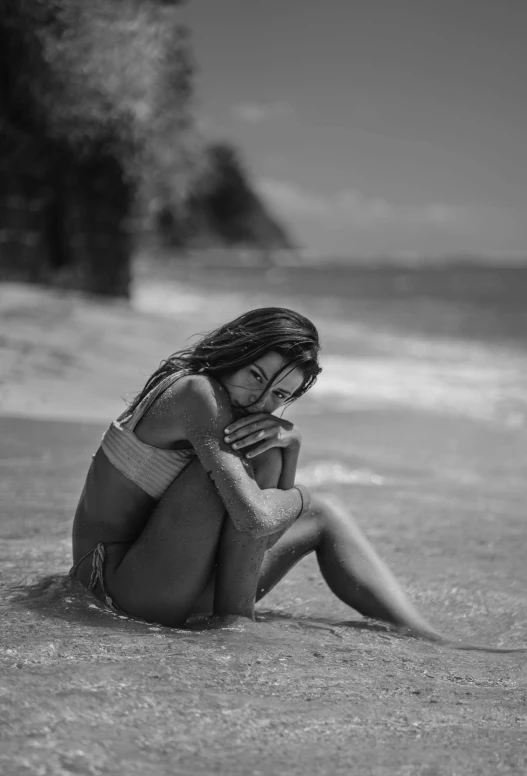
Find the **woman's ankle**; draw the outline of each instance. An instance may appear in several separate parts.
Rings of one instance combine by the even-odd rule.
[[[224,601],[215,601],[213,613],[213,616],[222,618],[229,617],[239,617],[255,621],[255,599],[252,599],[250,602],[237,600],[232,602]]]
[[[251,625],[255,623],[254,617],[248,617],[240,615],[231,614],[227,615],[219,615],[215,614],[207,618],[206,629],[209,630],[218,630],[224,628],[231,628],[239,626],[244,626]]]

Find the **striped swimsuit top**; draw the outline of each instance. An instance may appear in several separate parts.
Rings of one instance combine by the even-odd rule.
[[[159,500],[170,485],[194,457],[195,452],[190,443],[183,441],[178,449],[164,449],[153,447],[143,442],[135,435],[134,430],[137,424],[147,410],[160,395],[182,376],[181,371],[167,377],[154,387],[131,413],[128,409],[112,422],[102,439],[101,446],[103,451],[112,464],[125,476],[136,484],[154,499]]]

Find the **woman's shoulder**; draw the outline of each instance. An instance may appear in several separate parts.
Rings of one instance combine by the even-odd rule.
[[[188,434],[199,429],[201,433],[211,433],[216,435],[232,420],[232,409],[227,393],[221,384],[213,378],[202,374],[187,374],[179,379],[161,395],[148,415],[151,426],[150,431],[154,428],[165,440],[176,441],[189,438]]]
[[[230,420],[231,409],[227,393],[219,382],[208,376],[200,374],[183,374],[161,393],[141,418],[134,431],[141,441],[154,447],[165,447],[173,443],[188,439],[189,429],[201,429],[215,432],[225,427]]]
[[[179,404],[183,402],[188,410],[194,409],[199,412],[205,409],[211,412],[231,408],[227,392],[219,381],[210,376],[203,374],[188,374],[181,377],[167,392],[168,398]]]

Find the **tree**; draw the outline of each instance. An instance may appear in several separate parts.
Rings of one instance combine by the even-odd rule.
[[[4,0],[0,8],[0,143],[3,151],[0,163],[0,186],[5,202],[23,203],[0,208],[0,241],[6,236],[0,258],[1,265],[19,266],[25,277],[43,281],[71,269],[70,276],[84,287],[98,292],[126,293],[129,273],[129,225],[133,214],[149,215],[158,202],[168,199],[176,209],[192,170],[192,123],[193,65],[188,37],[179,23],[176,4],[142,0]]]
[[[267,249],[292,249],[293,244],[284,227],[269,211],[257,193],[238,151],[230,143],[218,142],[206,147],[204,170],[192,191],[188,203],[191,223],[211,234],[219,237],[222,242],[228,245],[252,246]]]

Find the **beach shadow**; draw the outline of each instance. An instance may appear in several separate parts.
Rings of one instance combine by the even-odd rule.
[[[209,631],[209,617],[205,615],[192,615],[184,628],[170,628],[119,614],[111,610],[96,598],[80,583],[63,574],[54,574],[45,576],[31,583],[21,584],[10,587],[8,597],[9,605],[36,612],[46,617],[62,620],[70,624],[94,628],[108,629],[148,636],[152,630],[177,635],[197,633]],[[388,625],[367,620],[333,623],[321,617],[290,614],[279,610],[258,610],[256,616],[256,625],[278,625],[315,634],[324,631],[340,639],[344,638],[341,632],[343,628],[383,634],[385,638],[400,635],[390,629]]]
[[[46,617],[63,620],[71,624],[131,632],[147,635],[150,628],[161,629],[161,627],[116,613],[107,607],[96,598],[77,581],[70,579],[69,575],[54,574],[43,577],[32,583],[20,584],[10,588],[9,604],[37,612]]]
[[[31,583],[12,586],[8,597],[9,605],[36,612],[45,617],[61,620],[71,625],[108,630],[134,635],[148,636],[153,632],[162,633],[178,639],[208,632],[212,633],[210,626],[210,617],[206,615],[192,615],[183,628],[171,628],[120,614],[111,610],[96,598],[80,583],[63,574],[56,574],[43,577]],[[346,631],[360,631],[385,640],[407,639],[410,635],[395,626],[368,619],[333,622],[325,618],[311,615],[293,614],[279,610],[265,610],[259,609],[256,614],[255,627],[250,628],[252,638],[266,641],[283,636],[283,629],[299,631],[311,636],[319,636],[326,633],[339,640],[344,640]],[[219,635],[226,632],[221,629],[215,632]],[[262,625],[270,626],[261,630]],[[236,628],[225,630],[240,631]]]

